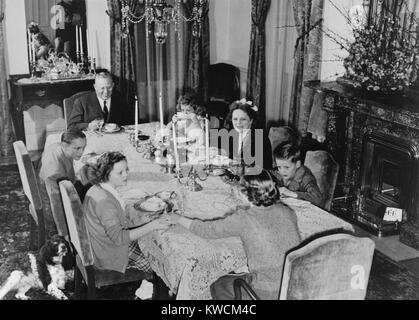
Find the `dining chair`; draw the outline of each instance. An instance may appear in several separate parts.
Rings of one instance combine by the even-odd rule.
[[[229,111],[229,107],[231,103],[239,99],[240,99],[240,70],[234,65],[223,63],[217,63],[209,66],[208,96],[208,105],[207,103],[208,114],[217,118],[219,122],[219,128],[223,127],[225,118]]]
[[[82,205],[78,194],[72,183],[68,180],[64,180],[59,183],[61,196],[63,201],[64,210],[68,225],[70,242],[73,248],[73,252],[76,258],[75,279],[75,295],[80,298],[82,281],[87,285],[87,298],[90,300],[96,299],[96,288],[100,288],[108,286],[146,279],[146,274],[142,271],[131,269],[127,269],[125,273],[108,270],[101,270],[94,267],[94,258],[84,218],[84,214],[82,209]]]
[[[63,101],[64,116],[66,127],[67,130],[68,128],[68,120],[70,117],[73,107],[74,101],[81,96],[85,95],[91,92],[92,91],[83,91],[75,94],[68,98],[65,98]]]
[[[24,193],[29,201],[30,238],[29,241],[29,250],[32,251],[39,249],[45,242],[45,234],[44,211],[42,199],[40,194],[38,182],[36,176],[34,167],[25,145],[22,141],[15,141],[13,144],[19,172],[23,188]],[[36,232],[38,236],[36,241]]]
[[[269,130],[269,132],[268,137],[271,143],[272,151],[274,151],[277,146],[286,141],[291,142],[297,145],[301,144],[301,140],[299,136],[295,131],[295,130],[290,127],[286,126],[282,126],[276,127],[277,126],[272,126]]]
[[[326,151],[322,150],[315,151],[307,151],[305,158],[304,165],[310,169],[316,179],[318,185],[321,192],[323,196],[323,208],[328,211],[330,210],[333,199],[335,189],[339,171],[339,165],[334,159],[331,154]]]
[[[282,276],[282,280],[279,292],[279,300],[361,300],[365,298],[375,246],[375,242],[368,238],[361,238],[341,233],[320,237],[301,247],[288,253],[285,259]],[[260,299],[248,283],[242,279],[235,279],[234,284],[235,300],[241,300],[242,288],[253,299]]]

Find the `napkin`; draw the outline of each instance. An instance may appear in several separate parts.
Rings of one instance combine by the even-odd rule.
[[[135,296],[142,300],[151,299],[153,295],[153,284],[150,282],[146,280],[143,280],[140,286],[135,292]]]

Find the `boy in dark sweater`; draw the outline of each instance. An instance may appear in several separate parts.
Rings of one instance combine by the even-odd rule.
[[[321,207],[323,204],[323,197],[320,191],[315,178],[309,168],[305,167],[301,162],[301,157],[299,147],[291,143],[283,143],[276,148],[273,153],[277,167],[273,172],[276,178],[276,182],[282,197],[291,197],[306,200],[317,206]]]

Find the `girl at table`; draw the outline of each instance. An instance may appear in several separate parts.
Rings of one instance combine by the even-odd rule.
[[[204,145],[205,140],[204,139],[204,131],[205,127],[204,126],[203,119],[205,118],[206,110],[201,104],[198,96],[192,93],[187,93],[179,97],[176,108],[177,113],[172,117],[172,122],[169,123],[167,127],[171,130],[173,122],[176,126],[178,135],[179,136],[183,134],[191,140],[195,141],[195,145]]]
[[[222,219],[211,221],[192,220],[178,215],[178,223],[187,228],[192,232],[202,237],[211,239],[232,237],[236,236],[241,238],[247,256],[250,273],[245,276],[247,280],[262,299],[278,299],[278,295],[282,276],[282,268],[286,252],[300,244],[300,238],[296,218],[292,210],[278,201],[279,195],[270,174],[264,169],[261,174],[254,176],[245,176],[246,186],[243,193],[251,204],[251,209],[244,211],[240,210]],[[232,283],[237,276],[233,275],[227,275],[216,281],[211,287],[213,298],[219,300],[225,300],[234,299]]]
[[[230,131],[230,136],[234,137],[232,138],[227,146],[221,146],[220,148],[225,150],[229,156],[229,158],[235,160],[248,166],[257,166],[266,169],[271,169],[273,164],[271,144],[263,129],[258,127],[258,109],[252,102],[245,99],[230,104],[230,111],[226,117],[226,123],[225,128]],[[263,154],[263,159],[260,158]]]
[[[139,227],[135,227],[130,220],[130,208],[126,206],[117,189],[127,184],[128,170],[127,162],[125,156],[118,152],[107,152],[100,157],[96,167],[98,179],[98,183],[89,189],[83,203],[83,209],[86,224],[94,256],[94,266],[100,269],[112,270],[124,273],[127,268],[133,268],[146,272],[148,280],[152,279],[152,270],[149,263],[144,256],[140,249],[136,240],[152,231],[167,229],[170,225],[169,221],[165,218],[160,218],[147,223]],[[145,280],[142,283],[140,288],[144,286],[152,289],[150,283]]]

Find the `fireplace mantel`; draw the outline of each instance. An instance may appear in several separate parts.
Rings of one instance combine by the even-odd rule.
[[[415,90],[407,90],[403,96],[395,97],[386,97],[368,93],[340,81],[336,82],[309,81],[305,85],[319,92],[323,92],[325,96],[323,108],[328,114],[328,122],[326,140],[331,150],[341,166],[339,178],[339,186],[348,202],[352,216],[359,221],[359,210],[360,195],[362,188],[361,166],[363,159],[363,153],[364,139],[372,134],[388,135],[399,141],[409,144],[415,155],[415,163],[419,163],[419,109],[419,92]],[[408,244],[419,249],[419,191],[417,191],[408,210],[408,222],[401,227],[401,238]],[[412,179],[411,187],[419,190],[419,174],[415,165],[413,174],[417,176]],[[387,226],[378,226],[378,234],[385,233]],[[402,230],[409,230],[408,234]],[[415,230],[413,234],[409,231]]]

